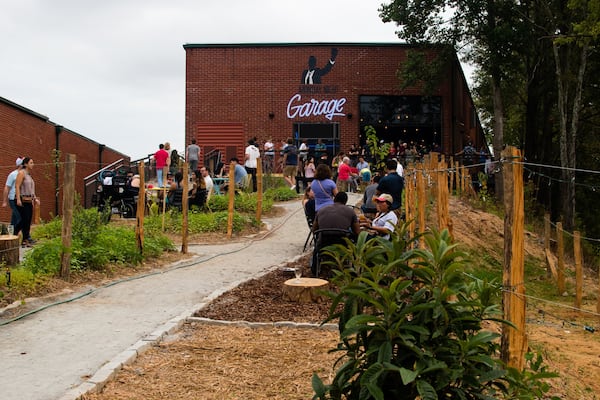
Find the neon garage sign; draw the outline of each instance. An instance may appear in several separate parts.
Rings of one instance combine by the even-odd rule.
[[[344,116],[343,107],[346,102],[346,98],[333,99],[320,101],[313,98],[306,102],[302,102],[302,97],[300,94],[296,94],[290,98],[287,108],[287,115],[289,119],[298,118],[305,118],[313,116],[319,116],[323,115],[326,118],[331,121],[334,116]]]

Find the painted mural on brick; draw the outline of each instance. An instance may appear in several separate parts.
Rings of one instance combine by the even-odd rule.
[[[302,71],[301,82],[298,92],[291,96],[287,106],[287,115],[289,119],[295,119],[322,116],[331,122],[335,116],[340,117],[345,116],[344,109],[344,104],[347,102],[345,97],[337,98],[333,97],[319,98],[314,98],[320,95],[330,95],[338,92],[338,87],[335,85],[323,85],[323,76],[327,75],[334,67],[338,52],[338,48],[331,48],[331,54],[329,59],[325,65],[321,68],[317,67],[318,59],[313,55],[309,55],[308,60],[308,68]]]

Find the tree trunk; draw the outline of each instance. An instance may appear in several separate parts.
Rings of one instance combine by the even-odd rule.
[[[501,93],[500,80],[498,77],[492,76],[493,102],[494,115],[493,132],[493,148],[496,161],[500,160],[502,151],[504,146],[504,139],[503,135],[504,123],[504,107]],[[503,201],[503,181],[502,168],[499,168],[495,175],[495,186],[496,196],[499,201]]]
[[[570,87],[568,79],[569,63],[572,57],[571,51],[574,44],[559,45],[555,41],[553,48],[556,67],[558,94],[558,107],[560,122],[560,157],[562,170],[561,177],[564,188],[561,199],[564,212],[563,216],[565,229],[570,230],[574,229],[576,212],[575,189],[576,147],[576,142],[580,111],[583,85],[587,60],[588,44],[584,44],[581,49],[577,75],[574,85],[574,90],[570,124],[569,123],[568,107],[570,95]],[[560,51],[562,46],[564,52]]]

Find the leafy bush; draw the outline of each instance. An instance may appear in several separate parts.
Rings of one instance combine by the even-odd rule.
[[[250,213],[255,213],[257,208],[257,193],[242,193],[237,194],[235,197],[234,207],[235,211]],[[209,209],[214,212],[223,211],[228,211],[229,205],[229,197],[226,195],[215,195],[210,198],[208,206]],[[262,211],[267,212],[273,207],[274,198],[269,196],[268,191],[264,193],[262,203]],[[292,192],[288,187],[287,192]],[[271,191],[276,189],[270,189]]]
[[[190,234],[214,232],[227,232],[228,211],[219,211],[221,212],[195,213],[188,213],[188,231]],[[174,234],[181,234],[182,216],[180,212],[171,209],[165,216],[165,231]],[[234,212],[233,223],[233,232],[241,232],[247,224],[255,226],[258,225],[254,217]],[[146,217],[144,226],[146,232],[157,233],[162,232],[162,215],[157,216]]]
[[[468,266],[466,258],[451,242],[447,231],[430,233],[425,236],[428,249],[408,250],[404,228],[396,230],[390,242],[379,238],[367,241],[365,232],[360,234],[356,244],[330,246],[326,251],[337,268],[333,280],[339,290],[330,294],[333,299],[329,319],[339,318],[340,342],[335,350],[344,353],[338,362],[344,362],[337,370],[331,385],[325,385],[317,375],[313,375],[313,388],[318,399],[475,399],[492,399],[499,395],[508,395],[508,387],[515,391],[510,396],[528,392],[515,383],[526,380],[520,372],[509,374],[497,356],[499,334],[482,330],[482,322],[486,320],[499,321],[498,288],[490,282],[469,279],[463,272]],[[535,387],[536,378],[522,387]]]

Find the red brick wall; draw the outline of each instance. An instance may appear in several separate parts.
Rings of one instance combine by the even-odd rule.
[[[246,139],[255,135],[261,139],[272,137],[275,143],[292,136],[293,122],[330,122],[323,116],[290,120],[287,116],[287,108],[290,98],[308,85],[301,85],[301,76],[310,55],[315,55],[318,67],[323,67],[329,60],[332,46],[339,49],[335,65],[318,86],[321,93],[309,94],[301,93],[303,103],[312,97],[318,100],[345,97],[346,101],[343,111],[346,116],[335,116],[331,122],[340,122],[341,149],[348,149],[352,143],[358,143],[360,134],[359,95],[421,95],[421,87],[415,87],[401,90],[396,72],[405,59],[410,47],[403,45],[385,45],[314,44],[302,45],[186,45],[186,144],[196,137],[196,128],[198,123],[239,123],[245,127]],[[462,147],[462,139],[458,137],[457,126],[465,125],[466,132],[477,132],[470,127],[469,110],[472,104],[462,72],[457,65],[447,73],[448,78],[433,95],[442,96],[442,139],[445,152],[451,154],[456,146]],[[454,103],[452,97],[452,87],[455,91]],[[198,144],[202,146],[202,138],[198,138]],[[348,119],[347,114],[352,114],[354,118]],[[239,152],[243,152],[243,141]],[[330,93],[323,92],[330,88]]]
[[[48,220],[54,214],[58,205],[59,215],[62,210],[62,180],[64,172],[63,163],[68,153],[75,154],[77,159],[75,188],[83,201],[84,184],[83,178],[99,169],[99,144],[65,128],[60,128],[59,141],[59,191],[56,193],[56,165],[54,161],[54,149],[56,149],[56,130],[57,125],[49,121],[47,117],[26,109],[4,99],[0,98],[0,142],[4,144],[0,159],[0,178],[3,188],[7,176],[15,167],[15,159],[19,156],[31,157],[34,161],[34,170],[32,174],[36,184],[36,193],[41,201],[40,215],[42,219]],[[109,148],[105,148],[102,158],[102,165],[104,166],[120,158],[129,159],[126,155]],[[6,222],[10,221],[10,208],[0,208],[0,221]]]

